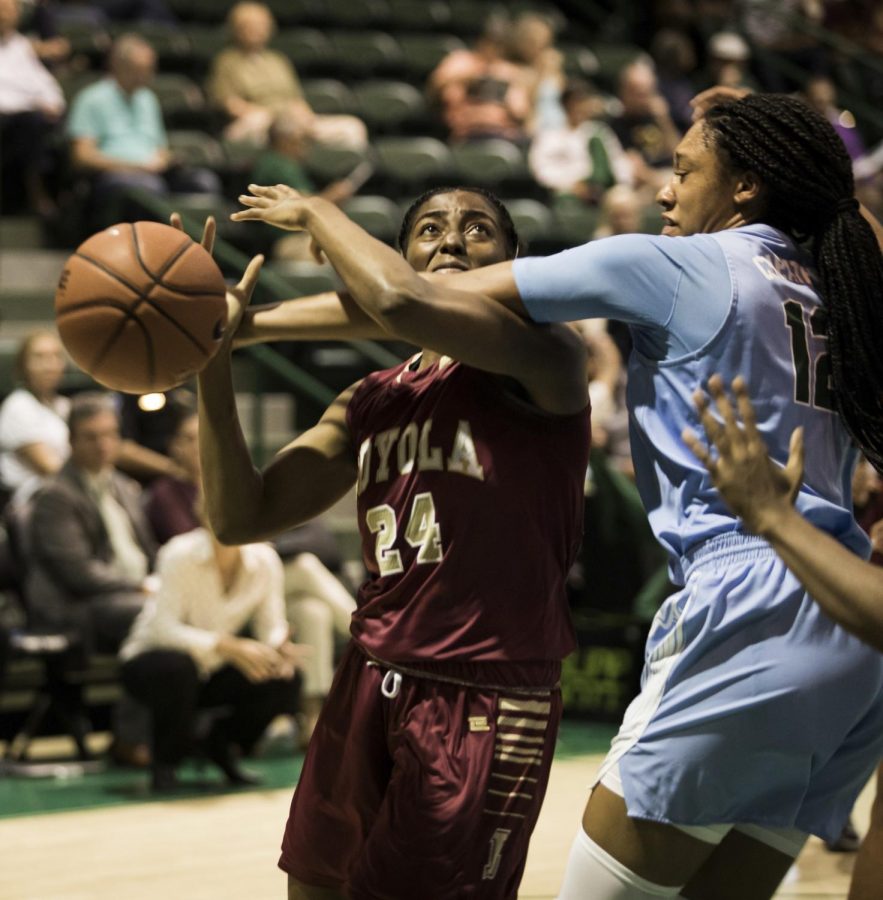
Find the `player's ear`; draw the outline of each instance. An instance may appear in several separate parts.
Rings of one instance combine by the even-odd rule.
[[[761,201],[764,191],[764,187],[762,182],[755,172],[749,170],[739,173],[736,181],[734,193],[734,200],[737,206],[742,207],[751,206]]]

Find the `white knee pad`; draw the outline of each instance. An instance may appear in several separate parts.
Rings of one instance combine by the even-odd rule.
[[[558,900],[649,900],[653,898],[677,898],[683,886],[665,886],[652,883],[632,872],[615,859],[598,845],[580,827],[573,842]]]

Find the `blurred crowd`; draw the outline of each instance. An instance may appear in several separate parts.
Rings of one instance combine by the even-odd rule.
[[[7,534],[30,626],[61,631],[70,646],[52,674],[75,723],[85,715],[75,676],[91,653],[120,654],[125,695],[114,719],[114,752],[119,760],[151,767],[153,787],[161,791],[177,787],[177,766],[189,753],[207,755],[234,784],[250,781],[237,756],[251,753],[267,726],[280,715],[297,723],[297,740],[306,743],[330,684],[336,655],[354,605],[334,539],[319,525],[283,536],[276,546],[221,547],[205,527],[200,509],[198,431],[191,395],[170,394],[154,434],[138,433],[145,417],[120,397],[88,393],[68,398],[60,391],[66,361],[56,335],[48,329],[28,336],[17,355],[17,384],[0,407],[0,474]],[[565,13],[550,7],[509,17],[492,6],[480,29],[444,54],[425,72],[421,107],[402,138],[431,138],[454,150],[505,143],[523,164],[523,176],[489,185],[507,201],[532,198],[569,226],[565,243],[661,228],[653,197],[670,176],[673,150],[691,122],[690,98],[711,85],[798,93],[834,125],[853,160],[859,199],[883,214],[883,126],[866,111],[883,109],[883,79],[855,66],[853,48],[873,56],[883,53],[883,7],[872,0],[657,0],[620,24],[619,42],[575,44]],[[230,3],[220,40],[199,79],[158,69],[157,35],[173,33],[184,7],[159,0],[0,0],[0,131],[3,213],[39,216],[47,243],[68,247],[114,221],[154,216],[145,196],[177,202],[196,193],[230,205],[249,182],[286,184],[346,206],[360,192],[403,202],[424,186],[377,170],[375,124],[355,110],[318,111],[310,104],[310,84],[278,42],[272,10],[261,2]],[[574,608],[649,618],[669,590],[662,551],[653,540],[632,481],[623,361],[631,350],[628,329],[596,322],[578,325],[590,350],[594,450],[586,482],[586,539],[570,581]],[[855,498],[878,553],[883,552],[883,490],[862,468]],[[242,249],[269,250],[277,259],[306,260],[310,250],[299,236],[284,238],[255,226]],[[186,154],[171,138],[182,123],[225,150],[214,164],[205,146]],[[311,160],[335,150],[352,162],[343,173],[311,166]],[[158,75],[187,103],[171,124]],[[90,32],[89,53],[70,39],[78,30]],[[853,111],[838,99],[841,91],[863,104]],[[472,181],[448,171],[444,181]],[[822,41],[823,32],[849,43]]]

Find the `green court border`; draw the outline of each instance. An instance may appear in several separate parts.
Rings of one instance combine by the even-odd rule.
[[[293,787],[300,773],[303,758],[301,754],[286,753],[277,746],[269,751],[264,757],[247,761],[247,767],[263,775],[263,784],[258,787],[230,788],[223,783],[220,774],[210,764],[202,767],[189,763],[181,767],[179,775],[192,789],[156,796],[149,793],[149,777],[146,772],[112,767],[103,772],[69,777],[30,778],[17,775],[0,776],[0,819],[122,806],[134,803],[168,802],[172,800],[204,798],[247,791],[262,791]],[[556,759],[567,759],[606,752],[616,729],[613,725],[564,721],[561,728],[556,749]]]

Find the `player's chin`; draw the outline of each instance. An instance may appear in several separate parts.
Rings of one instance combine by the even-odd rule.
[[[677,236],[681,233],[677,225],[665,223],[662,228],[661,233],[664,236]]]

